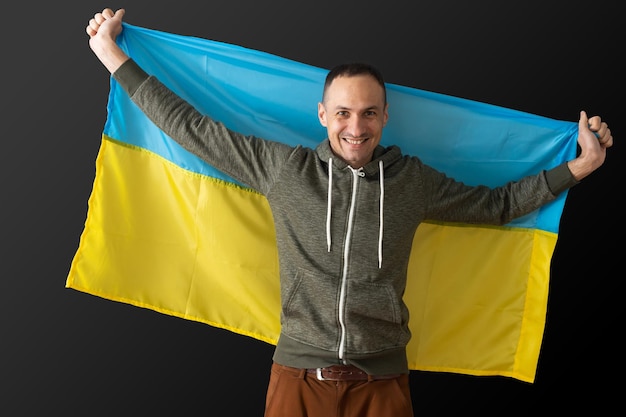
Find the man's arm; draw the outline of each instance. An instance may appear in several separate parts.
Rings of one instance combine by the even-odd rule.
[[[579,181],[593,172],[604,163],[606,156],[606,149],[613,145],[613,138],[606,122],[603,122],[599,116],[588,117],[585,111],[581,111],[579,121],[579,128],[578,141],[581,151],[575,159],[568,161],[567,165],[574,178]],[[117,44],[116,39],[122,30],[122,19],[125,13],[125,9],[118,9],[115,13],[109,8],[105,8],[102,12],[98,12],[89,21],[85,31],[90,36],[89,43],[90,47],[96,56],[108,70],[112,74],[125,62],[130,58]]]

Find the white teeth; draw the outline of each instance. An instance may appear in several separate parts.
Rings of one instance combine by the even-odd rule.
[[[346,139],[348,138],[344,139],[349,143],[355,145],[362,143],[365,140],[358,140]]]

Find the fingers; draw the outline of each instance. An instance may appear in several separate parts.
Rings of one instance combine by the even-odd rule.
[[[110,18],[114,16],[114,12],[109,8],[105,8],[101,14],[104,19],[106,19]]]
[[[102,12],[97,12],[94,16],[90,21],[90,25],[91,27],[96,29],[106,20],[113,17],[114,15],[113,11],[109,8],[105,8]]]
[[[93,17],[92,19],[90,19],[86,28],[86,31],[89,36],[92,37],[96,34],[99,27],[99,23],[98,25]]]
[[[106,8],[101,12],[96,13],[93,18],[90,19],[86,28],[87,34],[91,37],[95,35],[98,31],[102,23],[109,19],[116,17],[121,19],[126,11],[123,9],[118,9],[115,13],[111,8]]]
[[[103,9],[105,10],[101,13],[99,12],[94,15],[94,17],[89,20],[86,29],[87,34],[90,36],[94,36],[97,32],[100,26],[106,19],[103,13],[106,13],[108,9]]]
[[[579,131],[581,131],[585,129],[591,129],[590,120],[587,115],[585,111],[580,111],[579,126]]]
[[[605,148],[611,147],[613,144],[613,138],[610,130],[605,122],[602,122],[602,126],[599,130],[598,133],[599,137],[598,139],[601,145]]]
[[[588,127],[598,140],[598,141],[603,148],[607,148],[613,146],[613,138],[610,130],[607,123],[603,121],[600,116],[594,116],[588,119],[585,111],[581,111],[581,116],[579,122],[580,126],[578,127],[581,128]]]
[[[606,148],[612,146],[613,142],[613,138],[610,130],[607,123],[602,121],[599,116],[593,116],[589,121],[590,130],[592,130],[598,139],[599,143]]]
[[[598,131],[601,125],[601,120],[600,116],[594,116],[590,118],[589,117],[588,122],[589,128],[593,131]]]

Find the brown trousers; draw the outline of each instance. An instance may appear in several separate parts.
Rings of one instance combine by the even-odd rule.
[[[266,400],[265,417],[413,417],[413,413],[409,385],[409,374],[403,374],[397,378],[368,381],[338,381],[318,380],[314,374],[308,373],[304,370],[283,366],[275,363],[272,365]]]

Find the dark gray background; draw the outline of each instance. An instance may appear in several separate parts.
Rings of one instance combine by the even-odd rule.
[[[584,6],[571,1],[387,1],[383,2],[254,0],[207,1],[179,0],[175,2],[130,0],[113,4],[93,1],[15,2],[3,8],[2,122],[1,175],[3,185],[0,341],[0,414],[7,417],[57,414],[67,416],[186,415],[261,416],[273,346],[209,326],[102,299],[63,287],[84,225],[100,139],[106,116],[108,73],[90,51],[84,29],[91,15],[106,6],[127,8],[126,21],[134,25],[232,43],[325,68],[347,60],[367,60],[382,68],[388,82],[476,100],[559,119],[577,121],[580,109],[607,119],[617,140],[604,167],[570,191],[563,216],[559,241],[554,255],[546,329],[535,384],[510,379],[412,372],[411,379],[416,415],[514,415],[543,410],[609,410],[623,402],[612,387],[621,376],[622,295],[617,286],[623,278],[616,248],[623,235],[622,214],[616,202],[622,191],[617,165],[624,162],[622,100],[624,37],[617,7],[620,2],[596,1]]]

